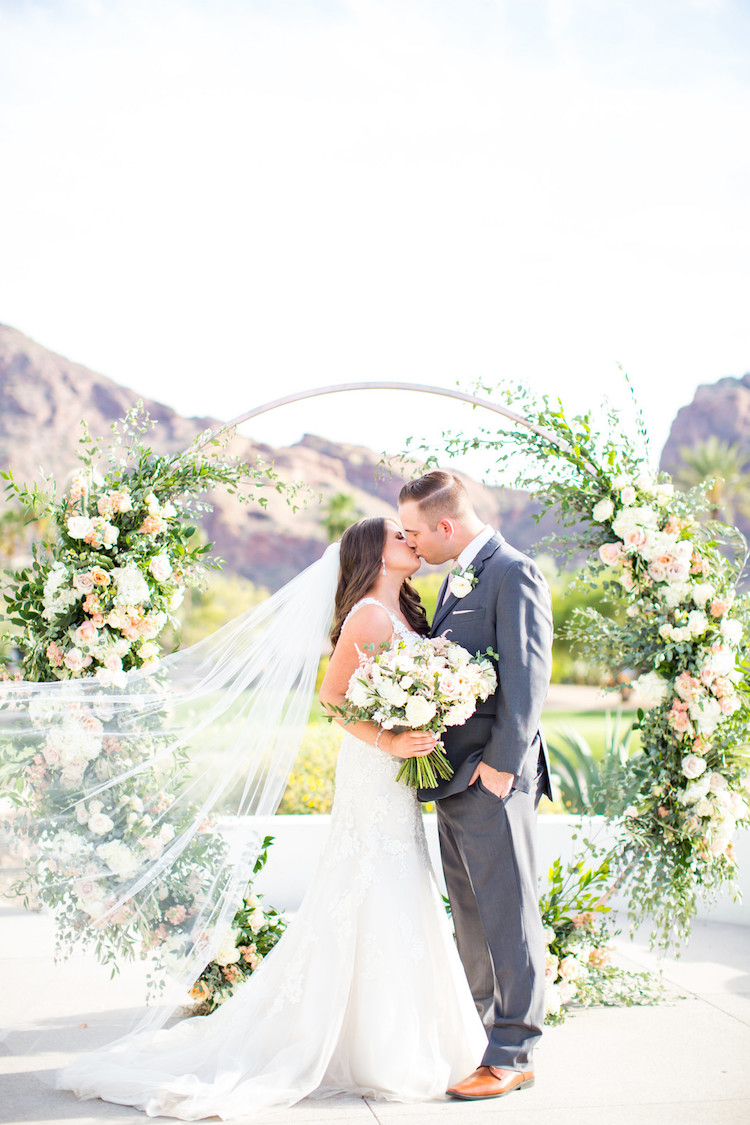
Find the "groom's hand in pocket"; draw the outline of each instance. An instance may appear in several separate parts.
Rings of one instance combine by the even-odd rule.
[[[480,778],[483,786],[499,799],[507,797],[511,790],[515,775],[497,770],[480,760],[475,770],[470,783],[471,786]]]

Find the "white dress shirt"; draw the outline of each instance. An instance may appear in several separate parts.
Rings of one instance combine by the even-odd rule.
[[[463,572],[479,552],[495,533],[494,528],[488,524],[478,534],[461,552],[456,560],[456,564]]]

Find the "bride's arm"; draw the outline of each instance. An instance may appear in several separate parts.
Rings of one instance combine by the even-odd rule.
[[[389,615],[379,606],[370,605],[361,607],[345,624],[330,660],[318,697],[325,711],[329,704],[340,706],[345,702],[345,693],[351,677],[357,666],[362,652],[377,651],[381,645],[390,642],[393,628]],[[377,747],[402,759],[427,754],[434,748],[438,736],[428,731],[408,731],[397,734],[387,731],[372,721],[345,723],[342,717],[334,715],[333,719],[361,740],[373,746],[378,738]]]

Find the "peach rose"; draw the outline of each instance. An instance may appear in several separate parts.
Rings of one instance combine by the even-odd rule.
[[[619,560],[622,554],[622,545],[619,543],[605,543],[599,547],[599,557],[604,564],[610,566],[615,565]]]
[[[89,647],[97,643],[98,639],[98,632],[96,627],[92,621],[84,621],[81,625],[76,628],[73,633],[73,640],[75,645]]]

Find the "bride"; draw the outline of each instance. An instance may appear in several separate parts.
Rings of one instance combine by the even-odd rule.
[[[322,1097],[343,1093],[408,1102],[438,1097],[478,1064],[487,1042],[468,987],[432,871],[416,792],[395,780],[402,759],[431,751],[436,737],[427,731],[386,732],[371,722],[348,724],[338,760],[330,836],[302,906],[279,943],[245,983],[211,1016],[186,1019],[164,1030],[134,1033],[106,1048],[78,1058],[58,1075],[58,1085],[82,1098],[98,1098],[189,1121],[211,1116],[243,1121],[273,1107],[287,1107],[307,1096]],[[352,525],[342,537],[331,641],[335,648],[319,695],[323,704],[340,704],[364,648],[428,633],[425,613],[408,579],[421,565],[395,521],[375,517]]]

